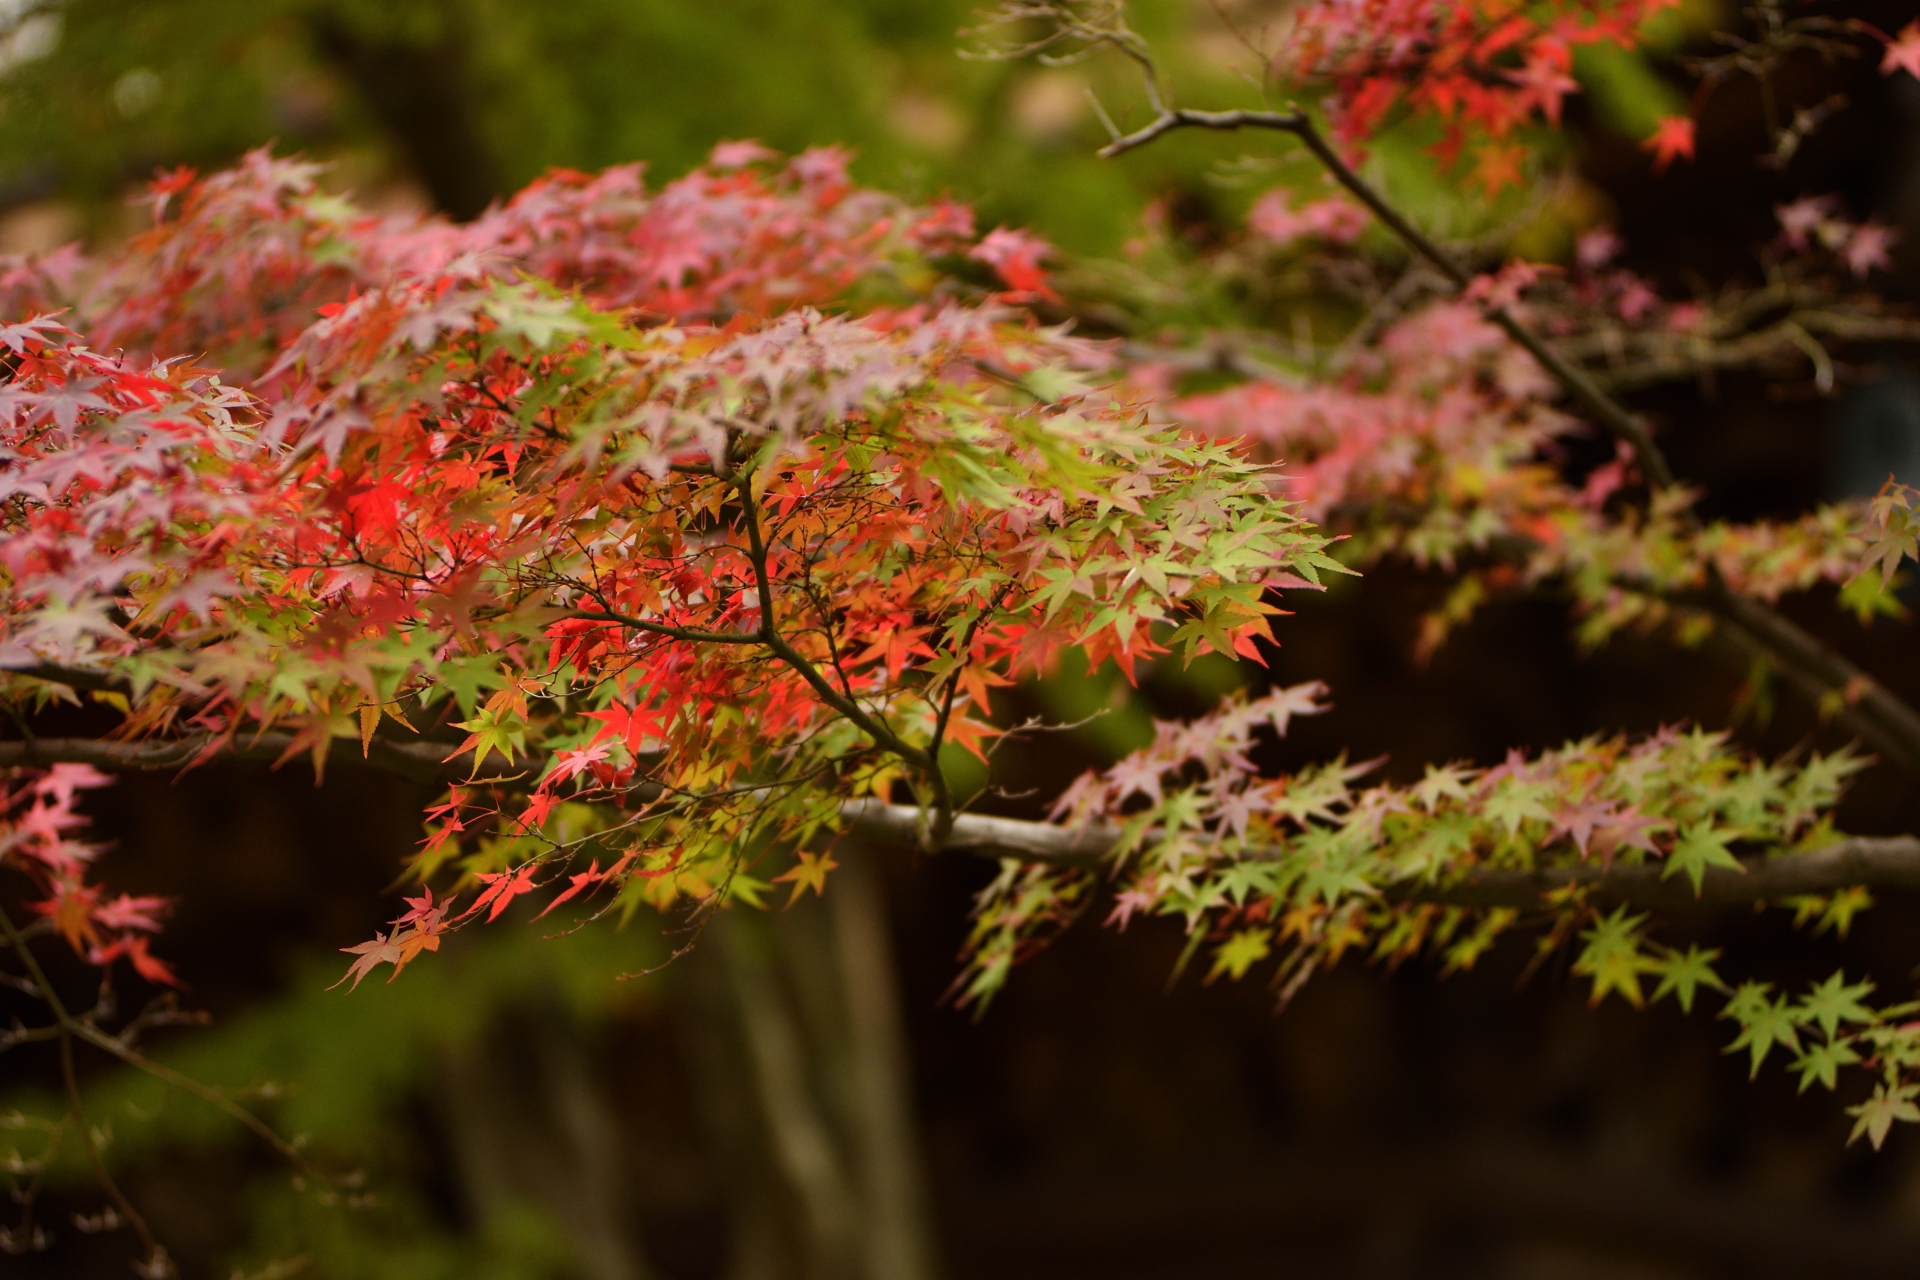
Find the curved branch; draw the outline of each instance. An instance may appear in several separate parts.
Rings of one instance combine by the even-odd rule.
[[[1153,141],[1167,132],[1186,127],[1225,131],[1256,128],[1297,133],[1306,119],[1300,113],[1244,110],[1210,111],[1178,108],[1165,110],[1146,126],[1127,134],[1118,136],[1096,153],[1102,158],[1112,158]]]
[[[1886,756],[1907,771],[1920,773],[1920,715],[1855,665],[1763,603],[1731,591],[1715,575],[1700,604],[1746,632],[1804,687],[1818,686],[1815,701],[1823,703],[1838,694],[1841,715]],[[1461,289],[1474,277],[1447,252],[1417,227],[1342,159],[1304,112],[1200,112],[1161,106],[1151,124],[1111,143],[1099,153],[1114,156],[1181,127],[1220,129],[1259,127],[1294,134],[1332,176],[1399,237]],[[1485,314],[1547,370],[1574,401],[1631,448],[1645,478],[1656,488],[1672,487],[1676,477],[1642,421],[1599,385],[1584,369],[1545,341],[1505,306],[1487,308]]]

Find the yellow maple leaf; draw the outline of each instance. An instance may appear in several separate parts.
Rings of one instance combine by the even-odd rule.
[[[791,883],[793,887],[787,906],[792,906],[807,888],[811,888],[818,895],[823,894],[826,874],[839,866],[828,853],[814,854],[802,852],[797,855],[799,863],[786,872],[773,878],[773,883]]]

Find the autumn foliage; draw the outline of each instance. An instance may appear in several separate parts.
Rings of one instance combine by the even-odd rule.
[[[1054,832],[1106,831],[1100,871],[1048,856],[1010,857],[983,896],[958,995],[984,1004],[1019,958],[1103,891],[1111,925],[1171,916],[1215,976],[1269,969],[1282,995],[1344,956],[1468,967],[1507,930],[1536,921],[1599,998],[1717,1000],[1756,1069],[1779,1047],[1808,1083],[1864,1071],[1861,1134],[1920,1116],[1920,1035],[1908,1004],[1875,1006],[1845,977],[1795,996],[1719,973],[1714,954],[1661,941],[1633,895],[1739,894],[1738,877],[1848,849],[1830,810],[1872,752],[1899,768],[1920,761],[1913,711],[1767,608],[1782,596],[1825,584],[1861,616],[1899,612],[1893,576],[1916,548],[1913,493],[1899,486],[1785,521],[1704,520],[1619,393],[1737,363],[1830,382],[1826,344],[1915,336],[1860,286],[1891,265],[1892,231],[1818,192],[1780,208],[1769,285],[1676,301],[1620,265],[1612,232],[1590,228],[1567,264],[1456,260],[1422,240],[1352,165],[1367,139],[1405,115],[1437,125],[1442,167],[1470,160],[1489,191],[1519,182],[1520,130],[1559,125],[1581,45],[1630,42],[1659,3],[1513,5],[1331,0],[1306,7],[1280,62],[1320,95],[1337,192],[1260,198],[1243,237],[1204,267],[1227,280],[1311,254],[1370,273],[1402,234],[1431,274],[1304,367],[1243,361],[1229,386],[1189,386],[1189,345],[1096,342],[1058,321],[1075,303],[1038,238],[855,186],[832,149],[790,158],[731,142],[690,175],[650,190],[639,167],[551,175],[471,223],[368,216],[323,188],[313,165],[260,152],[217,175],[165,174],[150,189],[151,228],[104,258],[66,251],[2,267],[0,688],[24,724],[64,702],[112,708],[120,722],[104,738],[8,741],[4,863],[27,877],[34,923],[7,929],[24,956],[38,928],[100,967],[124,960],[148,983],[178,980],[151,948],[166,904],[100,888],[75,803],[112,768],[191,768],[231,755],[310,761],[317,777],[346,753],[439,782],[403,912],[353,952],[351,983],[437,949],[447,931],[516,912],[703,914],[830,886],[827,839],[888,803],[908,807],[922,848],[943,848],[966,820],[942,758],[987,755],[1011,729],[994,691],[1050,673],[1068,649],[1119,668],[1216,652],[1258,663],[1286,593],[1397,557],[1453,576],[1448,603],[1421,623],[1430,654],[1488,597],[1561,590],[1588,645],[1629,627],[1743,635],[1864,744],[1769,764],[1702,728],[1594,737],[1481,765],[1434,761],[1416,785],[1381,784],[1344,758],[1281,778],[1254,769],[1253,743],[1331,705],[1318,684],[1232,701],[1056,798]],[[1027,4],[1011,17],[1134,54],[1116,7]],[[1866,891],[1847,878],[1793,894],[1809,917],[1843,929]],[[1920,28],[1859,34],[1892,75],[1913,73]],[[1656,170],[1693,155],[1692,121],[1672,118],[1648,142]],[[1570,445],[1611,432],[1606,460],[1576,470]],[[1309,117],[1250,121],[1325,147]]]

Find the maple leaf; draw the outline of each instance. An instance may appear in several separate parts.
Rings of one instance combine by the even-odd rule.
[[[121,940],[124,947],[124,953],[138,974],[149,982],[159,985],[178,987],[183,985],[176,972],[170,964],[150,954],[148,938],[137,935],[128,935]]]
[[[487,918],[488,922],[495,921],[515,897],[529,892],[533,889],[532,878],[538,867],[539,863],[529,862],[512,871],[500,873],[478,873],[477,878],[486,886],[473,904],[462,914],[462,919],[490,906]]]
[[[1897,37],[1886,42],[1886,48],[1879,69],[1882,75],[1892,75],[1901,70],[1920,78],[1920,18],[1911,22],[1901,30]],[[1874,1144],[1877,1148],[1880,1143],[1876,1140]]]
[[[807,889],[811,888],[817,896],[823,895],[827,873],[840,865],[827,853],[815,854],[802,851],[798,853],[796,865],[783,874],[773,877],[773,883],[792,883],[792,889],[787,906],[791,907]]]
[[[1324,700],[1328,693],[1327,685],[1320,681],[1310,681],[1276,690],[1248,704],[1248,714],[1261,716],[1270,724],[1275,734],[1283,737],[1287,734],[1292,717],[1325,714],[1334,708]]]
[[[1842,1022],[1866,1023],[1876,1021],[1876,1014],[1858,1001],[1875,990],[1871,981],[1847,986],[1841,972],[1837,971],[1829,978],[1810,990],[1802,1000],[1798,1012],[1801,1019],[1819,1026],[1824,1035],[1831,1040]]]
[[[1411,794],[1418,805],[1429,813],[1434,811],[1443,797],[1463,802],[1469,799],[1468,784],[1474,776],[1473,770],[1451,765],[1442,767],[1429,764],[1423,780],[1412,788]]]
[[[391,922],[397,926],[419,923],[437,923],[451,907],[451,898],[436,907],[431,886],[423,886],[422,896],[418,898],[402,898],[409,910]]]
[[[1155,905],[1155,895],[1143,889],[1135,888],[1123,891],[1115,895],[1114,906],[1106,921],[1107,925],[1124,931],[1136,911],[1149,908]]]
[[[1871,221],[1852,228],[1839,253],[1853,275],[1863,279],[1875,269],[1890,270],[1894,264],[1889,250],[1898,238],[1896,229]]]
[[[1479,150],[1473,175],[1474,180],[1488,197],[1496,196],[1507,187],[1521,185],[1524,178],[1524,164],[1527,153],[1525,148],[1517,144],[1488,144]]]
[[[1660,980],[1651,999],[1656,1003],[1670,993],[1674,995],[1683,1013],[1690,1013],[1696,991],[1702,986],[1724,992],[1726,987],[1711,965],[1721,954],[1719,950],[1703,950],[1692,944],[1685,953],[1671,952],[1665,957],[1655,962],[1651,971],[1659,974]]]
[[[1264,929],[1247,929],[1238,931],[1217,948],[1215,961],[1207,980],[1211,981],[1225,973],[1237,982],[1255,964],[1266,958],[1271,952],[1271,931]]]
[[[1770,984],[1747,982],[1738,987],[1719,1016],[1735,1020],[1741,1026],[1740,1035],[1724,1052],[1734,1053],[1745,1047],[1750,1053],[1750,1077],[1755,1076],[1774,1045],[1779,1045],[1792,1052],[1799,1053],[1797,1012],[1785,997],[1769,998]]]
[[[1545,115],[1549,123],[1557,126],[1560,121],[1564,96],[1580,91],[1580,83],[1568,75],[1563,59],[1543,51],[1530,54],[1521,71],[1508,73],[1508,78],[1525,92],[1526,97]]]
[[[1848,1109],[1848,1113],[1858,1118],[1849,1138],[1849,1144],[1864,1134],[1868,1136],[1872,1146],[1878,1151],[1895,1121],[1920,1122],[1920,1107],[1916,1107],[1914,1099],[1920,1092],[1920,1086],[1910,1085],[1890,1086],[1884,1082],[1878,1084],[1867,1102]]]
[[[1687,823],[1680,831],[1662,874],[1662,879],[1684,873],[1691,882],[1697,895],[1700,891],[1705,872],[1711,866],[1743,873],[1745,867],[1726,847],[1745,833],[1735,829],[1716,829],[1710,821]]]
[[[1654,153],[1653,169],[1655,173],[1664,172],[1675,158],[1693,159],[1695,152],[1695,122],[1689,116],[1667,116],[1658,121],[1654,133],[1641,142],[1641,146]]]
[[[1492,794],[1482,805],[1482,810],[1490,819],[1500,822],[1510,835],[1517,834],[1522,824],[1529,819],[1551,824],[1553,817],[1545,802],[1552,795],[1552,788],[1546,783],[1538,781],[1523,781],[1509,778],[1501,780]]]
[[[1800,1072],[1799,1092],[1804,1093],[1816,1080],[1829,1090],[1836,1088],[1838,1068],[1858,1064],[1863,1060],[1846,1040],[1837,1040],[1810,1047],[1793,1063],[1793,1069]]]
[[[1624,905],[1596,922],[1581,935],[1585,946],[1572,967],[1573,971],[1592,980],[1591,1004],[1598,1005],[1610,991],[1617,992],[1636,1009],[1645,1003],[1640,982],[1640,975],[1659,971],[1659,962],[1640,952],[1638,933],[1647,916],[1629,916]]]
[[[489,753],[495,751],[511,763],[517,753],[524,754],[526,749],[525,739],[529,726],[521,716],[512,710],[489,704],[468,720],[455,722],[455,727],[469,730],[469,736],[446,759],[451,760],[470,750],[474,753],[473,769],[476,773]]]
[[[76,791],[107,786],[112,782],[111,778],[87,764],[61,762],[52,765],[31,784],[33,794],[50,798],[56,807],[63,810],[72,803]]]
[[[561,891],[534,919],[539,920],[556,908],[577,895],[583,890],[602,879],[596,858],[587,871],[573,875],[569,881],[569,887]]]
[[[1603,826],[1613,822],[1617,815],[1611,803],[1601,798],[1589,797],[1578,804],[1564,808],[1553,814],[1549,839],[1563,834],[1572,839],[1582,859],[1588,855],[1588,844],[1596,827]]]
[[[135,897],[122,893],[117,897],[94,908],[92,914],[94,921],[103,928],[117,931],[136,930],[155,932],[160,928],[159,917],[171,907],[170,899],[157,896],[145,896]]]
[[[359,957],[350,967],[347,973],[329,989],[337,988],[342,982],[353,981],[350,990],[354,990],[372,969],[383,963],[399,964],[401,960],[401,949],[394,943],[393,937],[399,933],[397,929],[385,937],[377,933],[373,939],[341,950]]]
[[[992,267],[1018,298],[1037,297],[1056,302],[1059,298],[1049,283],[1041,259],[1052,252],[1051,246],[1044,240],[1029,233],[998,226],[968,252],[968,256]]]

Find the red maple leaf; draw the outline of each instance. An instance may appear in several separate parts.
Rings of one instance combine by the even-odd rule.
[[[1695,122],[1688,116],[1670,116],[1660,119],[1654,133],[1640,143],[1643,148],[1654,152],[1653,170],[1657,173],[1664,172],[1675,158],[1693,159],[1695,154]]]

